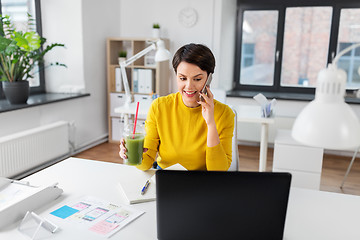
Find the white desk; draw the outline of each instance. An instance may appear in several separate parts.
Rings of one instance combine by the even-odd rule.
[[[299,188],[293,188],[291,191],[290,196],[285,227],[285,232],[284,239],[291,240],[338,240],[342,239],[351,240],[356,240],[360,239],[360,231],[359,227],[360,217],[360,196],[342,194]]]
[[[63,206],[73,199],[78,199],[85,195],[93,196],[110,202],[114,204],[125,204],[117,187],[118,178],[128,176],[129,172],[129,168],[134,169],[134,167],[118,164],[74,158],[70,158],[23,179],[34,185],[41,185],[45,183],[59,182],[58,186],[65,191],[60,198],[40,209],[33,211],[43,217],[47,216],[49,212],[59,205]],[[146,212],[133,222],[126,226],[109,239],[123,239],[140,240],[157,239],[156,230],[156,212],[155,202],[141,203],[133,206]],[[54,223],[62,228],[59,232],[54,234],[52,239],[72,240],[87,239],[85,240],[105,239],[102,237],[90,232],[78,231],[64,227],[64,222],[60,219],[56,221],[51,218]],[[15,229],[19,223],[0,230],[0,240],[23,240],[28,239]]]
[[[333,193],[304,189],[297,189],[295,188],[291,190],[285,227],[284,239],[291,240],[320,240],[324,239],[328,240],[337,239],[356,240],[360,239],[360,230],[358,227],[360,220],[360,197],[356,196]],[[123,203],[116,185],[117,179],[127,176],[130,167],[124,165],[111,163],[73,158],[70,158],[25,178],[33,184],[42,184],[45,182],[59,182],[59,187],[63,188],[64,192],[62,196],[57,200],[42,207],[42,208],[34,211],[44,217],[56,206],[68,203],[69,199],[73,199],[85,195],[91,195],[111,202],[115,204]],[[156,219],[156,202],[150,202],[132,205],[132,206],[147,212],[114,235],[110,239],[154,240],[157,239]],[[57,233],[55,233],[51,239],[61,239],[72,240],[85,239],[90,240],[103,238],[96,235],[81,231],[74,231],[63,226],[62,219],[54,223],[63,228]],[[16,226],[20,223],[16,223],[0,230],[0,239],[10,239],[23,240],[28,239],[16,230]]]
[[[269,118],[267,118],[261,117],[261,107],[259,106],[247,105],[239,105],[237,106],[233,106],[231,107],[235,109],[237,113],[237,121],[240,122],[253,123],[257,123],[261,124],[261,134],[260,143],[259,166],[259,171],[264,172],[262,171],[266,171],[267,158],[268,140],[268,134],[269,124],[273,124],[275,121],[273,117]]]

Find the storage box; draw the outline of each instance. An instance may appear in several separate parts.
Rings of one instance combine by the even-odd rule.
[[[125,103],[125,94],[123,93],[110,93],[110,116],[113,117],[120,117],[120,113],[116,113],[115,114],[114,109],[121,106]]]

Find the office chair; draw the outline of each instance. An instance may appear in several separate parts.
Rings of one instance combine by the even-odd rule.
[[[235,115],[234,120],[234,128],[232,142],[232,162],[228,170],[229,171],[239,171],[239,158],[237,140],[237,112],[232,108],[233,111]]]
[[[232,162],[228,170],[229,171],[238,171],[239,169],[239,162],[238,164],[239,157],[238,153],[237,136],[237,114],[235,110],[235,109],[230,106],[235,114],[234,121],[234,129],[232,141]],[[226,104],[226,92],[224,89],[216,88],[211,88],[211,90],[214,96],[214,98],[222,103]]]

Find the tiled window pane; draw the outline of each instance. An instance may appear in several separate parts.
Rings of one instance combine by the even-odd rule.
[[[242,50],[240,74],[240,84],[257,85],[273,85],[274,75],[274,65],[277,33],[278,17],[278,11],[272,10],[270,11],[263,10],[259,11],[244,11],[242,41]]]
[[[294,7],[286,9],[283,51],[281,74],[281,86],[304,87],[315,87],[316,85],[317,76],[320,70],[326,67],[327,63],[332,13],[332,7]]]

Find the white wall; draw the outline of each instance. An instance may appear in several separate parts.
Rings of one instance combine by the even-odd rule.
[[[84,88],[85,84],[84,80],[83,43],[83,22],[82,17],[83,13],[82,8],[82,1],[78,0],[72,1],[68,0],[62,1],[60,5],[57,0],[47,0],[45,1],[41,1],[42,15],[42,25],[43,35],[47,40],[47,44],[54,43],[56,42],[65,44],[65,48],[57,47],[45,55],[45,59],[46,63],[58,61],[67,65],[67,68],[61,67],[48,67],[45,72],[46,82],[46,88],[47,92],[61,92],[61,87],[65,85],[71,85],[80,86]]]
[[[216,60],[216,66],[213,83],[213,86],[219,86],[218,82],[221,75],[222,87],[226,81],[228,90],[231,85],[233,61],[233,48],[234,50],[233,38],[235,27],[235,23],[228,24],[230,19],[235,19],[236,7],[236,0],[197,0],[189,1],[167,0],[120,0],[121,4],[120,13],[120,29],[121,37],[151,37],[152,23],[159,23],[161,28],[161,37],[170,39],[170,51],[173,55],[179,47],[189,43],[199,43],[204,44],[213,50]],[[197,10],[198,16],[198,20],[195,26],[189,28],[182,26],[179,20],[179,15],[180,9],[191,7]],[[170,85],[170,91],[175,93],[176,89],[173,75],[172,74]],[[220,45],[224,44],[225,48]]]
[[[217,58],[217,68],[215,74],[215,80],[212,87],[220,89],[228,90],[232,89],[233,75],[234,69],[235,47],[236,16],[237,2],[236,0],[216,0],[215,3],[214,26],[214,31],[213,35],[214,47],[213,49]]]
[[[82,98],[2,113],[0,119],[0,137],[20,131],[60,120],[67,120],[75,123],[76,129],[76,147],[78,148],[104,137],[108,133],[106,111],[106,36],[120,36],[119,17],[120,2],[116,0],[99,1],[95,0],[41,0],[43,29],[43,35],[51,42],[61,42],[66,44],[66,49],[58,49],[46,59],[50,61],[60,61],[68,65],[67,69],[52,67],[46,69],[46,83],[48,91],[57,92],[62,84],[77,85],[85,86],[86,91],[92,96]]]

